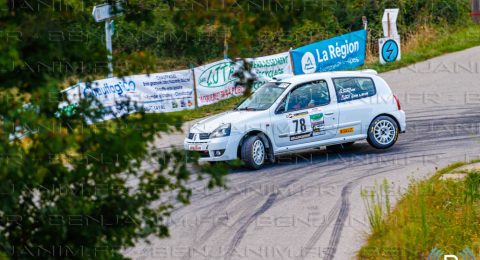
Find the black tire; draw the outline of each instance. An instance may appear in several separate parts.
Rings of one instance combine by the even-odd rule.
[[[379,116],[372,121],[369,127],[367,140],[369,144],[373,147],[377,149],[387,149],[393,146],[396,142],[398,138],[399,130],[398,124],[391,117],[387,116]]]
[[[262,139],[257,136],[248,136],[243,143],[241,147],[241,158],[247,168],[251,169],[256,170],[260,169],[264,165],[266,157],[266,152],[265,145],[262,140]],[[263,159],[259,160],[260,156],[259,155],[259,153],[262,148],[258,147],[260,144],[263,149]],[[254,156],[256,155],[259,156],[256,161],[254,157]],[[257,154],[255,154],[255,149],[257,149]]]
[[[347,150],[353,146],[354,142],[349,142],[347,143],[340,144],[334,145],[326,146],[326,149],[329,151],[335,152],[339,152]]]

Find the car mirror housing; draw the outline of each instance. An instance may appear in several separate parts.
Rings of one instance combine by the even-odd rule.
[[[276,114],[280,114],[284,112],[285,112],[285,102],[283,102],[276,108],[275,112]]]

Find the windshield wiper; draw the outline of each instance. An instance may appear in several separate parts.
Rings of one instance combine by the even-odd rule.
[[[243,111],[241,110],[250,111],[254,111],[258,109],[253,108],[245,107],[243,108],[237,108],[234,110]]]

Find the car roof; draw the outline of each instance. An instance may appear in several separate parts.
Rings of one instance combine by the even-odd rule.
[[[296,84],[310,81],[315,80],[326,78],[357,76],[366,76],[370,77],[374,76],[378,73],[377,72],[373,70],[365,70],[361,71],[346,71],[326,72],[314,73],[310,74],[298,75],[294,76],[293,74],[291,77],[279,79],[282,82],[293,84]]]

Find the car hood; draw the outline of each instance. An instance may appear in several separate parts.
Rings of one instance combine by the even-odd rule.
[[[253,119],[257,117],[258,119],[259,114],[266,111],[236,111],[232,110],[206,118],[198,122],[191,128],[191,132],[198,133],[210,133],[212,132],[221,125],[231,123],[233,127],[237,126],[240,127],[242,123],[248,122]]]

